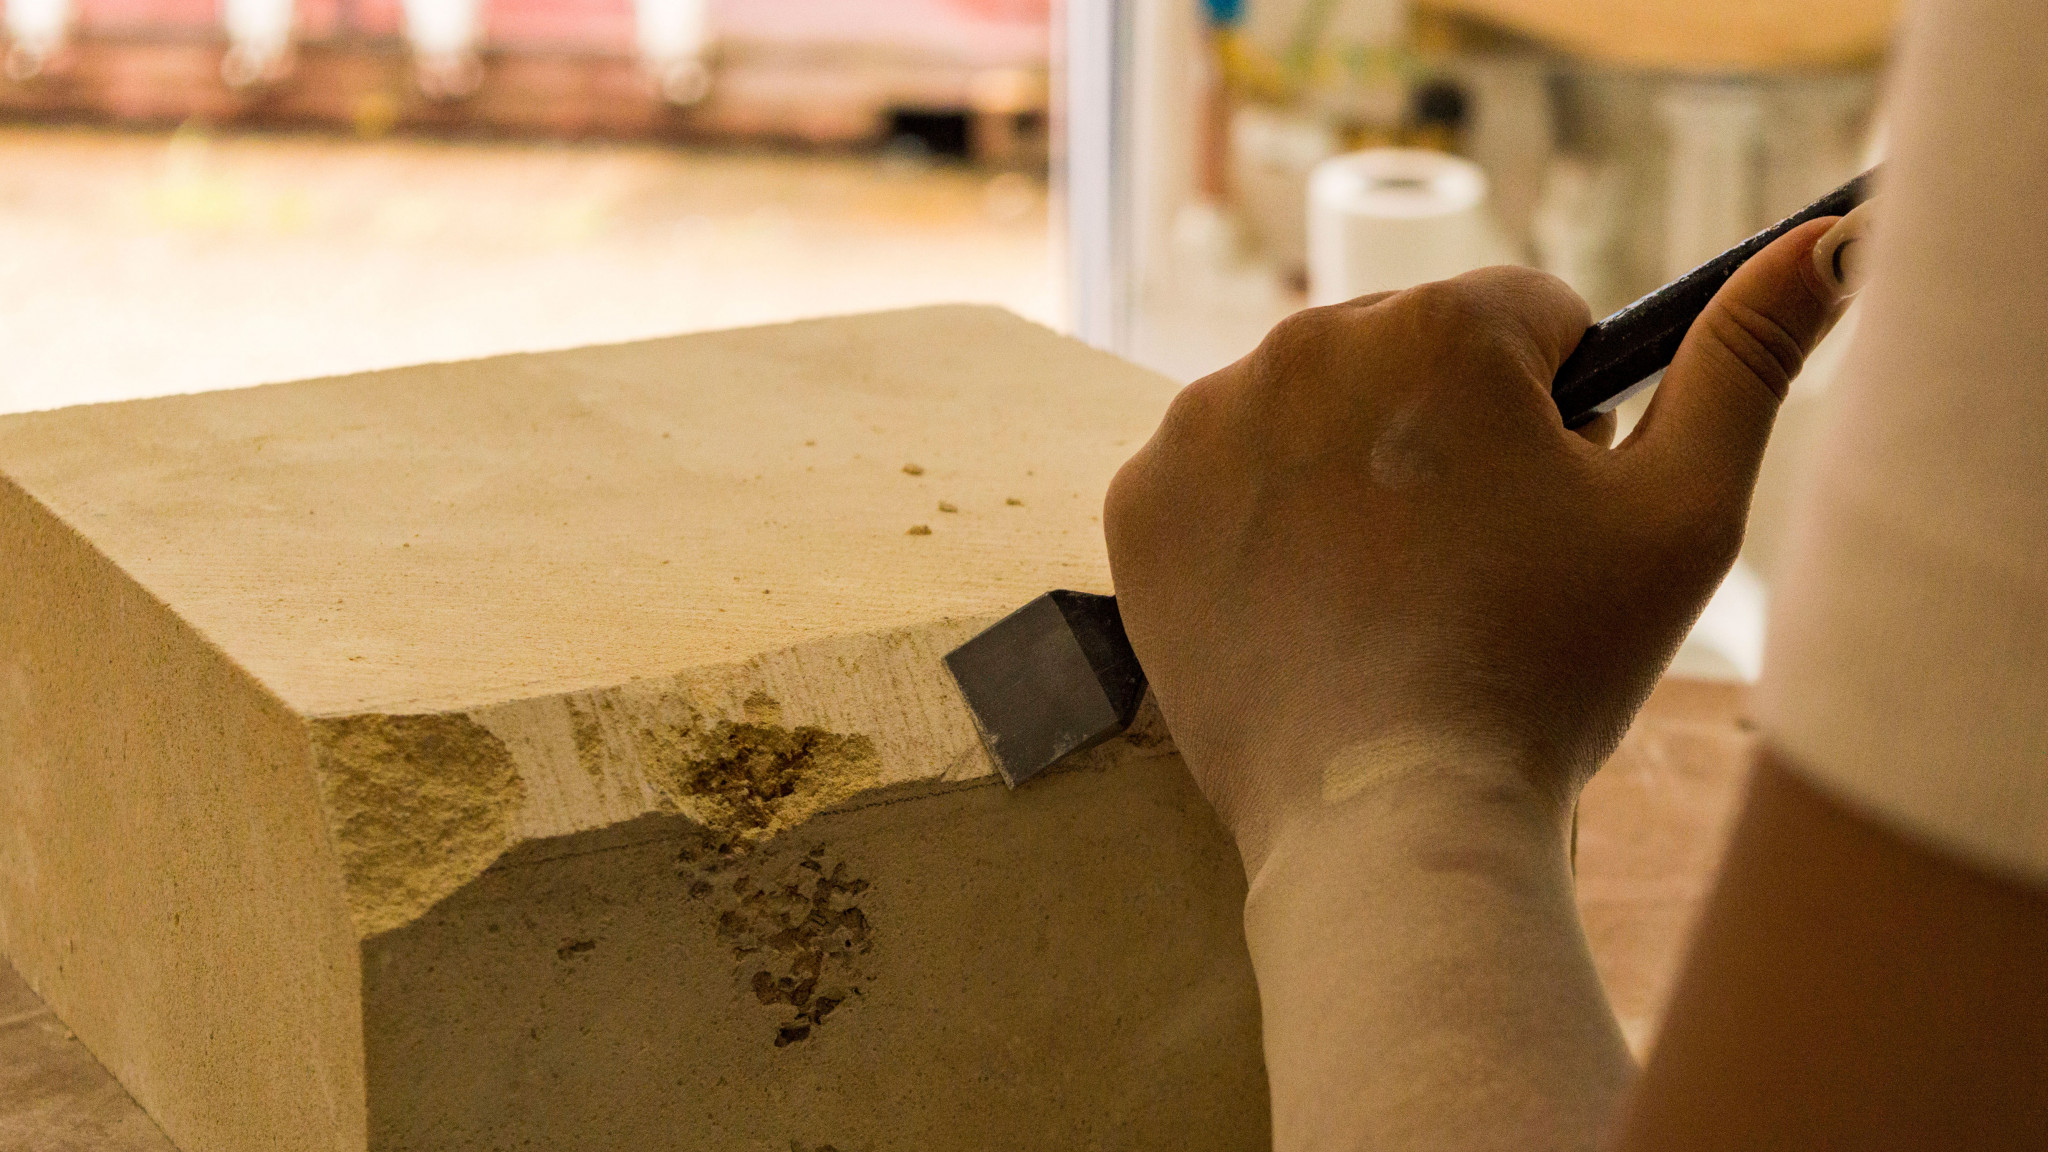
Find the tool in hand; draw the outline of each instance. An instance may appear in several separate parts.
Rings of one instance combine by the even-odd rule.
[[[945,657],[946,666],[960,687],[983,743],[1006,782],[1012,789],[1063,759],[1121,733],[1129,726],[1143,697],[1147,681],[1128,640],[1113,596],[1057,589],[1035,599],[966,642]],[[1878,172],[1875,167],[1790,216],[1591,326],[1555,376],[1551,392],[1566,427],[1576,429],[1652,384],[1675,355],[1687,331],[1719,289],[1743,263],[1783,234],[1815,218],[1843,215],[1870,197]]]

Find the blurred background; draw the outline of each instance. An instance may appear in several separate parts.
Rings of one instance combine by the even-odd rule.
[[[1291,309],[1506,261],[1561,275],[1603,315],[1834,186],[1882,153],[1877,83],[1898,13],[1885,0],[949,0],[0,0],[0,411],[32,409],[940,301],[996,302],[1186,381],[1235,359]],[[1766,471],[1747,553],[1679,665],[1689,674],[1751,679],[1762,651],[1762,609],[1806,437],[1843,341],[1839,334],[1798,385]]]

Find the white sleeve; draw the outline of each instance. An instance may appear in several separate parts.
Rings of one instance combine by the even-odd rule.
[[[2048,54],[2048,4],[2025,0],[1932,0],[1913,15],[1893,80],[1890,107],[1891,155],[1876,212],[1870,279],[1838,402],[1796,528],[1794,554],[1774,605],[1759,712],[1772,743],[1819,785],[1903,831],[1999,872],[2048,884]]]

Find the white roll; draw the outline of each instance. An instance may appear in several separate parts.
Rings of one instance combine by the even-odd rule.
[[[1435,151],[1382,148],[1340,155],[1319,163],[1310,177],[1308,193],[1308,254],[1311,304],[1331,304],[1366,294],[1449,277],[1474,268],[1508,261],[1509,253],[1487,213],[1488,184],[1483,170],[1468,160]]]

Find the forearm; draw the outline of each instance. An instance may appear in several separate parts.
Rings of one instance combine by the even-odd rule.
[[[1593,967],[1574,904],[1569,864],[1569,817],[1554,798],[1534,794],[1511,773],[1482,770],[1452,778],[1406,779],[1375,788],[1287,824],[1253,878],[1245,921],[1261,995],[1278,1152],[1594,1148],[1635,1071]]]

